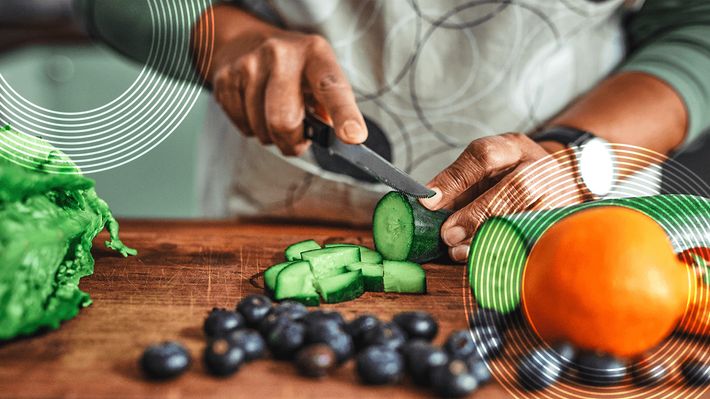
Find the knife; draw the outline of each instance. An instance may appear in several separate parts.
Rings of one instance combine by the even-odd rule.
[[[363,144],[347,144],[338,139],[332,126],[319,116],[309,110],[304,120],[304,137],[327,151],[329,155],[341,158],[386,185],[411,196],[419,198],[429,198],[435,195],[435,192],[422,185],[407,174],[397,168],[378,154]]]

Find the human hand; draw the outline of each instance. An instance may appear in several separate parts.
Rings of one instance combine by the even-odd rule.
[[[453,261],[465,261],[468,255],[470,242],[477,229],[489,216],[518,212],[523,210],[562,206],[582,202],[584,195],[579,185],[571,151],[560,144],[550,142],[541,144],[535,142],[527,136],[519,133],[507,133],[478,139],[472,142],[455,162],[441,172],[427,185],[437,193],[434,197],[419,200],[426,208],[433,210],[448,208],[456,210],[441,227],[441,237],[449,248],[449,255]]]
[[[311,143],[303,138],[303,121],[305,114],[305,100],[306,96],[331,119],[338,139],[350,144],[363,143],[367,137],[366,125],[356,103],[352,89],[338,63],[330,44],[320,36],[288,31],[273,28],[266,31],[242,33],[215,50],[214,71],[211,79],[216,99],[241,132],[247,136],[256,136],[262,144],[275,144],[284,155],[301,155]]]

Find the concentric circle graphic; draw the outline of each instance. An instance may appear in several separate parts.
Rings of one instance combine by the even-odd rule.
[[[24,98],[0,75],[0,122],[15,134],[0,136],[0,156],[26,167],[35,167],[35,161],[57,150],[69,157],[83,173],[94,173],[118,167],[138,158],[157,146],[176,130],[189,113],[198,97],[202,82],[194,67],[205,68],[211,61],[213,41],[213,22],[210,0],[194,0],[177,2],[166,0],[148,0],[152,29],[148,58],[138,77],[123,93],[109,102],[91,109],[74,112],[61,112],[36,105]],[[50,173],[79,173],[75,169],[46,164],[45,170]],[[192,25],[204,13],[201,27],[192,38]],[[202,50],[200,55],[192,59],[191,40]]]
[[[686,168],[662,155],[640,147],[613,144],[617,171],[623,175],[631,175],[642,167],[645,178],[626,177],[616,184],[609,199],[579,203],[576,187],[578,172],[569,154],[559,153],[536,162],[518,173],[516,182],[525,182],[525,190],[515,183],[500,192],[494,202],[492,214],[501,216],[490,218],[478,231],[472,242],[468,269],[463,278],[463,290],[466,316],[470,324],[481,308],[492,308],[505,311],[504,324],[506,343],[505,354],[489,365],[495,378],[513,398],[697,398],[706,393],[707,388],[694,387],[686,383],[681,372],[684,363],[691,358],[705,363],[710,362],[707,339],[676,332],[643,356],[643,362],[638,358],[622,359],[618,368],[599,369],[582,366],[576,358],[568,359],[564,349],[550,346],[560,343],[543,342],[531,328],[521,308],[522,279],[527,256],[538,238],[557,221],[577,211],[605,205],[616,205],[640,211],[655,220],[666,232],[676,253],[695,247],[710,247],[710,187]],[[709,313],[707,291],[693,290],[682,322],[692,322]],[[631,376],[631,369],[637,374],[667,373],[660,383],[643,387],[636,385]],[[549,379],[549,386],[543,389],[531,389],[521,382],[520,373],[528,373],[541,380]],[[663,177],[667,192],[695,194],[649,195],[649,186],[660,186],[660,164],[664,164]],[[491,325],[499,323],[495,316],[482,313],[476,317]],[[470,331],[474,339],[480,339],[479,331],[473,326]],[[522,211],[512,215],[507,211],[512,207]],[[690,272],[688,284],[697,284]],[[617,381],[609,384],[610,372]],[[523,211],[530,208],[532,198],[535,210]],[[579,380],[583,374],[587,381]]]

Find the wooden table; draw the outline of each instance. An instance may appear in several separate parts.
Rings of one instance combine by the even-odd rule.
[[[139,250],[139,257],[123,258],[103,248],[104,233],[96,240],[94,253],[96,260],[95,274],[82,280],[81,287],[91,294],[94,303],[56,331],[0,344],[0,397],[7,398],[180,398],[184,397],[207,398],[245,397],[254,398],[287,397],[365,398],[424,397],[431,394],[407,382],[397,386],[372,388],[358,384],[351,362],[323,380],[315,381],[300,377],[289,363],[263,360],[246,365],[237,375],[223,379],[208,376],[200,362],[204,343],[201,326],[206,313],[215,306],[232,308],[243,295],[262,291],[250,283],[250,278],[270,265],[282,260],[283,249],[290,243],[308,238],[324,241],[345,241],[372,244],[369,232],[338,228],[203,222],[174,222],[130,221],[122,224],[122,239]],[[466,327],[467,292],[463,267],[427,264],[429,294],[422,296],[369,293],[355,301],[322,307],[336,308],[348,317],[367,312],[387,318],[400,311],[418,309],[433,312],[440,321],[439,341],[452,330]],[[163,340],[179,340],[187,346],[193,355],[193,368],[176,381],[158,383],[146,381],[139,372],[137,361],[145,345]],[[495,398],[521,397],[512,390],[495,383],[477,391],[473,398]],[[595,397],[602,392],[583,387],[576,387],[578,397]],[[664,397],[700,397],[703,393],[696,390]],[[496,366],[497,379],[507,379],[506,367]],[[606,389],[604,397],[623,397]],[[558,398],[561,392],[552,390],[546,393]],[[635,397],[653,397],[649,392]]]

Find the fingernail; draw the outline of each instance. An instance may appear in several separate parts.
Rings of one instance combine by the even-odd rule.
[[[452,246],[458,244],[463,241],[466,237],[466,231],[463,227],[456,225],[445,230],[442,236],[443,240],[447,245]]]
[[[344,123],[342,128],[344,135],[349,139],[355,142],[360,142],[364,141],[365,134],[364,130],[360,124],[352,120],[349,120]]]
[[[438,188],[434,187],[430,189],[435,192],[435,195],[429,198],[420,198],[419,200],[422,205],[429,209],[433,210],[440,201],[441,201],[442,195],[441,191]]]
[[[453,260],[458,261],[466,260],[467,257],[469,252],[470,247],[467,245],[462,245],[454,247],[451,251],[451,256]]]

